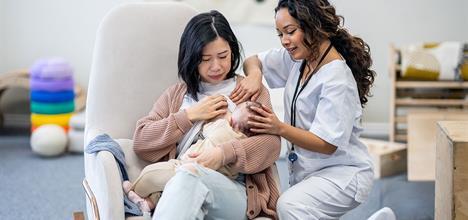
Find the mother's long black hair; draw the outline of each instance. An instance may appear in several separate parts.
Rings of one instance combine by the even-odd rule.
[[[370,69],[372,62],[369,45],[360,38],[351,35],[347,30],[343,28],[342,23],[344,19],[342,16],[336,15],[336,9],[326,0],[280,0],[275,10],[275,14],[280,8],[287,8],[290,15],[297,20],[304,33],[304,44],[312,53],[312,58],[317,59],[319,55],[319,50],[320,42],[326,39],[330,40],[332,44],[345,59],[352,72],[357,84],[361,105],[364,106],[368,101],[367,97],[370,96],[370,88],[374,81],[375,75],[375,71]]]
[[[187,91],[189,95],[198,101],[197,92],[199,92],[200,80],[200,75],[198,71],[198,66],[202,60],[202,50],[207,44],[213,41],[218,37],[220,37],[227,41],[231,50],[231,68],[226,78],[231,78],[235,76],[235,71],[241,63],[241,47],[226,18],[219,12],[214,10],[213,10],[206,13],[202,13],[197,15],[191,19],[185,28],[180,41],[178,60],[178,76],[187,84]]]

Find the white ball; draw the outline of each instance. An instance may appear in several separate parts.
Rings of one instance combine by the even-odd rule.
[[[54,156],[58,155],[62,153],[66,150],[68,139],[65,130],[61,127],[57,125],[53,124],[47,124],[41,126],[34,130],[31,137],[30,142],[33,152],[34,152],[42,156]]]

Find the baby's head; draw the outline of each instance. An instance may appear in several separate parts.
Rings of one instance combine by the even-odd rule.
[[[251,111],[251,106],[255,106],[256,107],[261,108],[261,104],[257,102],[247,101],[242,103],[237,105],[237,106],[234,110],[231,115],[230,123],[234,130],[241,132],[247,136],[251,136],[256,134],[250,131],[250,127],[248,124],[249,116],[259,115],[258,113],[252,110]]]

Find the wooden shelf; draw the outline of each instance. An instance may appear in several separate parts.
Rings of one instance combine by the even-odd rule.
[[[452,106],[468,106],[468,100],[458,99],[417,99],[405,98],[399,99],[401,98],[396,98],[395,103],[396,105],[401,106],[437,106],[441,107]]]
[[[400,89],[401,88],[447,88],[464,89],[468,89],[468,82],[448,81],[396,81],[395,83],[396,88]]]
[[[396,142],[407,142],[407,135],[405,134],[396,134],[394,138]]]
[[[402,67],[400,63],[400,50],[392,45],[390,45],[389,64],[389,72],[391,89],[390,94],[390,104],[389,141],[408,142],[407,130],[402,128],[407,125],[407,114],[410,112],[448,111],[447,112],[464,110],[468,110],[468,81],[418,81],[401,78],[402,72]]]
[[[398,123],[406,123],[407,121],[407,117],[405,116],[395,116],[395,122]]]
[[[395,71],[400,72],[401,72],[402,68],[403,67],[399,64],[396,64],[395,67]]]

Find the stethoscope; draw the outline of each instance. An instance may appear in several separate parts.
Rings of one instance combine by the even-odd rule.
[[[306,80],[301,87],[299,91],[298,89],[299,89],[300,82],[304,73],[305,66],[306,64],[306,60],[303,61],[300,68],[300,73],[296,86],[292,100],[291,105],[291,112],[290,121],[292,126],[296,126],[296,104],[298,97],[300,94],[304,89],[310,80],[313,75],[318,71],[318,68],[321,63],[327,55],[331,49],[332,48],[332,44],[330,44],[323,55],[321,57],[315,68],[312,72],[307,78]],[[294,145],[291,141],[291,147],[290,152],[288,156],[288,160],[292,163],[294,163],[298,158],[297,154],[295,152]]]

